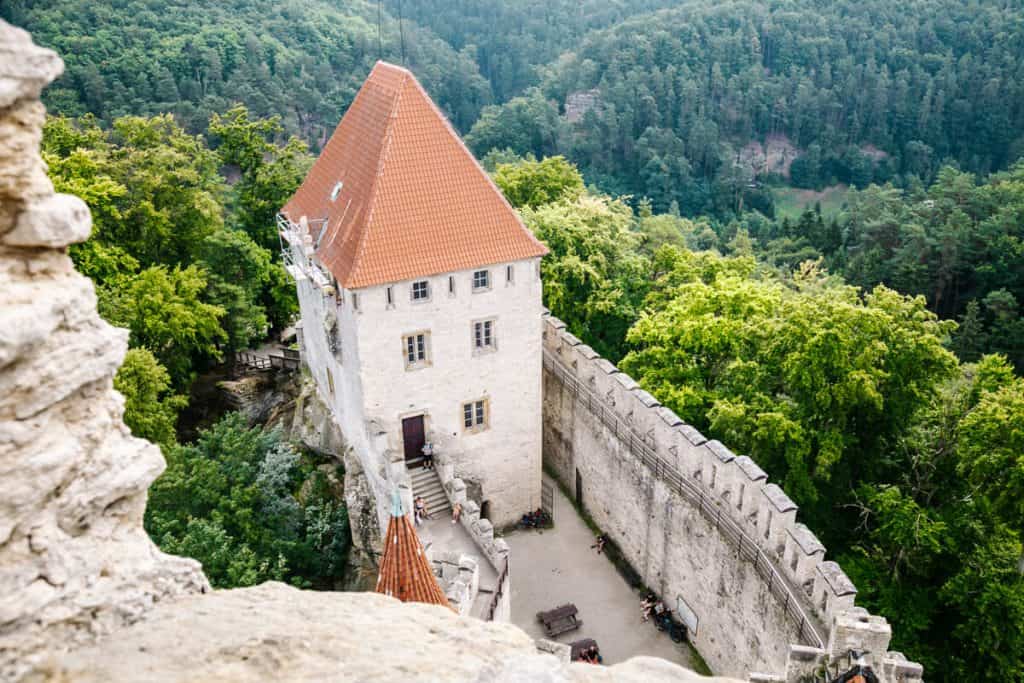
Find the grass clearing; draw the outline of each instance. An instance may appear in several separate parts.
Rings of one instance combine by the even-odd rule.
[[[776,218],[786,217],[796,220],[807,207],[813,208],[816,202],[821,204],[822,214],[826,216],[837,214],[844,206],[850,188],[843,184],[837,184],[819,191],[788,187],[782,187],[774,188],[772,192],[775,204]]]

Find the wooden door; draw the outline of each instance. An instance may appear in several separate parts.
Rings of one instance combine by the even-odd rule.
[[[425,442],[424,418],[422,414],[414,417],[402,419],[402,425],[404,452],[404,456],[407,461],[413,459],[422,457],[422,448]]]

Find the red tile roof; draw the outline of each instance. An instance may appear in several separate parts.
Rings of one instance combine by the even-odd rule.
[[[281,211],[294,223],[306,216],[319,259],[344,287],[351,289],[545,255],[548,249],[531,234],[410,71],[378,61],[303,183]]]
[[[385,539],[376,592],[394,597],[404,602],[421,602],[442,605],[454,610],[437,582],[423,548],[407,514],[393,514],[389,522]]]

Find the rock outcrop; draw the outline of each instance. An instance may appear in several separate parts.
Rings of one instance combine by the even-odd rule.
[[[402,681],[431,682],[581,682],[692,683],[726,680],[703,678],[665,660],[641,657],[607,668],[584,664],[568,664],[549,654],[543,654],[523,631],[510,625],[457,616],[440,606],[401,602],[375,593],[318,593],[298,590],[276,582],[254,587],[187,598],[159,608],[140,623],[95,646],[72,653],[58,666],[41,670],[33,680],[108,683],[147,681],[187,682],[202,681],[218,683],[279,680],[387,682]]]
[[[197,562],[160,553],[141,527],[148,487],[165,465],[158,447],[132,436],[123,422],[123,398],[113,390],[112,379],[127,350],[127,332],[110,326],[98,317],[93,285],[73,268],[65,246],[88,238],[91,220],[87,206],[77,197],[55,194],[38,151],[45,112],[38,99],[41,88],[62,72],[63,64],[54,52],[34,46],[26,33],[0,22],[0,481],[4,482],[0,503],[0,679],[17,678],[34,663],[65,648],[77,646],[134,621],[163,599],[209,588]]]

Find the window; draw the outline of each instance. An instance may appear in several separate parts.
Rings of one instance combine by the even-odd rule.
[[[332,202],[336,200],[340,192],[343,187],[343,182],[339,181],[333,188],[331,193],[330,198]]]
[[[514,283],[514,265],[506,265],[506,283],[510,284]]]
[[[487,289],[490,287],[489,272],[488,270],[480,270],[473,273],[473,287],[474,291]]]
[[[359,309],[359,301],[358,294],[353,292],[352,297],[353,310],[358,311]]]
[[[494,323],[493,319],[492,320],[478,321],[473,323],[473,352],[491,351],[496,349],[496,345]]]
[[[464,427],[466,430],[479,431],[487,428],[488,422],[488,403],[486,399],[482,399],[463,404],[463,415]]]
[[[412,284],[412,301],[424,301],[429,299],[429,283],[426,281],[417,281]]]
[[[448,293],[451,297],[455,295],[455,280],[454,276],[448,276]]]
[[[394,305],[393,296],[393,290],[391,286],[387,286],[386,289],[386,302],[388,307],[392,307]]]
[[[429,364],[429,332],[418,332],[403,337],[403,346],[406,368],[410,369],[419,367],[423,367]]]

